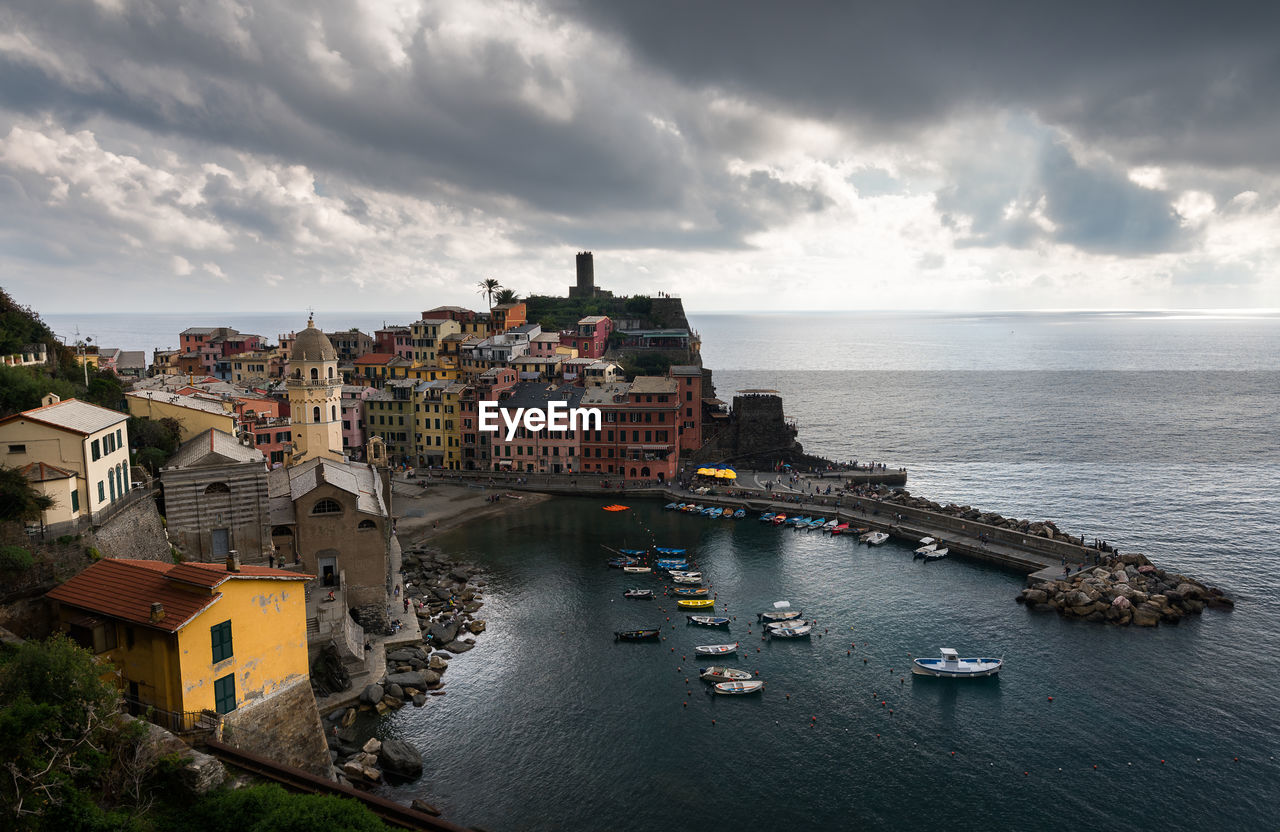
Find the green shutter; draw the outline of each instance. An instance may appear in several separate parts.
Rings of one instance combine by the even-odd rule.
[[[231,622],[229,620],[211,627],[212,660],[215,664],[229,658],[233,655]]]
[[[236,709],[236,703],[234,674],[229,674],[216,680],[214,684],[215,702],[216,711],[220,714],[226,714]]]

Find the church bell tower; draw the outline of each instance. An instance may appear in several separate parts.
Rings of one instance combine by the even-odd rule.
[[[293,450],[289,465],[313,458],[323,457],[339,461],[344,460],[341,426],[341,412],[340,393],[342,381],[337,369],[337,354],[328,338],[315,325],[313,319],[309,317],[306,328],[296,338],[290,358],[287,388],[291,411],[291,430]]]

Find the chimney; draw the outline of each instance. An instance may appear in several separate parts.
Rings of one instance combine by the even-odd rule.
[[[152,623],[160,623],[165,617],[165,611],[161,602],[152,602],[150,606],[150,614],[149,618]]]
[[[231,550],[226,557],[226,571],[236,573],[241,571],[240,559],[236,550]]]
[[[61,400],[57,394],[50,393],[41,399],[41,406],[48,406],[59,403]]]

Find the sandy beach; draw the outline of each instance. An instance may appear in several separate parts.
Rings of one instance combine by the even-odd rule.
[[[409,479],[396,478],[393,482],[393,510],[396,517],[396,534],[405,548],[428,542],[437,535],[467,522],[527,508],[549,499],[549,495],[532,492],[522,492],[508,497],[501,489],[471,487],[467,482],[426,480],[424,487],[417,484],[422,478]],[[500,496],[496,502],[489,499],[494,495]]]

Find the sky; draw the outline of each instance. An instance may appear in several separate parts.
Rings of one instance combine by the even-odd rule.
[[[668,292],[683,297],[688,310],[1276,308],[1280,295],[1280,3],[946,2],[515,2],[400,0],[6,0],[0,7],[0,286],[41,312],[428,308],[437,304],[484,305],[475,284],[490,276],[520,294],[565,294],[578,250],[593,250],[597,284],[620,294]]]

